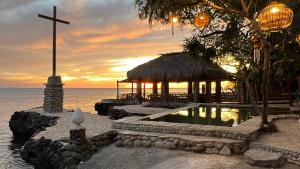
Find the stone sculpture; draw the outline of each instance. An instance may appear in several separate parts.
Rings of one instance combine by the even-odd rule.
[[[80,125],[84,120],[84,116],[82,112],[78,107],[77,109],[75,109],[74,113],[72,115],[72,122],[78,127],[82,127]]]

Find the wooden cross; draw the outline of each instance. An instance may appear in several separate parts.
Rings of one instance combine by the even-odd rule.
[[[53,21],[53,71],[52,76],[56,76],[56,22],[62,23],[65,24],[69,24],[71,23],[60,19],[57,19],[56,16],[56,6],[54,6],[53,9],[53,17],[46,16],[44,15],[38,14],[38,18],[39,17]]]

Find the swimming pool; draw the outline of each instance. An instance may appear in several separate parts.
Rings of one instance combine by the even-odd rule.
[[[196,107],[168,114],[151,120],[152,121],[161,121],[165,122],[182,123],[196,124],[207,125],[222,126],[233,127],[238,125],[243,122],[252,118],[256,115],[255,114],[251,109],[247,108],[236,108],[214,107],[204,107],[200,106],[202,107]]]

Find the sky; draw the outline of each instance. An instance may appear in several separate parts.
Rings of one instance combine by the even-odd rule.
[[[189,36],[191,32],[188,28],[176,29],[174,36],[171,35],[171,26],[161,25],[156,25],[150,29],[147,21],[143,21],[138,18],[138,13],[133,4],[133,0],[0,0],[0,87],[42,87],[52,73],[52,22],[44,19],[38,18],[37,14],[52,15],[53,5],[56,5],[58,9],[57,17],[71,22],[71,25],[57,24],[57,74],[61,75],[66,88],[112,88],[116,87],[116,81],[121,80],[126,78],[126,72],[138,65],[155,58],[164,53],[181,51],[184,38]]]

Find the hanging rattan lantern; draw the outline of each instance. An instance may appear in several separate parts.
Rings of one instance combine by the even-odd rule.
[[[289,7],[282,3],[276,2],[272,2],[263,9],[259,14],[257,20],[262,30],[267,31],[278,31],[284,29],[288,27],[292,24],[293,20],[293,11]]]
[[[296,40],[300,46],[300,35],[299,33],[296,37]]]
[[[198,14],[195,18],[195,25],[200,28],[204,28],[209,25],[210,19],[210,15],[205,12],[202,12]]]

